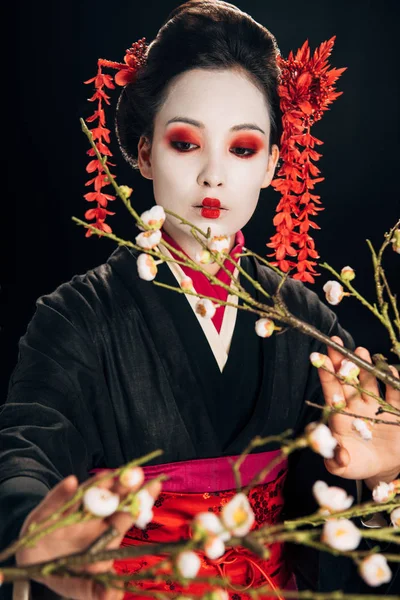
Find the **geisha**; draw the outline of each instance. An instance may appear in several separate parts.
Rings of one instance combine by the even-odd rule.
[[[139,278],[136,262],[138,254],[120,246],[103,265],[60,286],[56,291],[37,300],[37,310],[20,345],[20,359],[11,379],[9,397],[1,415],[1,502],[10,512],[2,533],[1,546],[7,545],[33,518],[49,514],[97,470],[114,468],[159,447],[164,454],[143,469],[148,478],[163,471],[170,479],[153,492],[158,501],[151,527],[142,533],[126,514],[114,516],[120,535],[111,545],[174,541],[188,536],[187,519],[200,511],[218,512],[235,491],[230,459],[240,454],[254,436],[269,436],[292,428],[297,434],[321,414],[304,404],[305,399],[321,404],[340,398],[365,415],[374,415],[376,403],[358,395],[327,372],[314,370],[308,358],[312,352],[321,352],[336,371],[342,355],[291,329],[265,339],[254,334],[254,316],[231,307],[219,307],[208,321],[196,312],[189,296],[175,294]],[[253,216],[261,189],[270,185],[278,163],[281,122],[278,92],[277,46],[272,33],[230,3],[206,1],[184,3],[172,13],[149,48],[146,62],[133,82],[124,86],[117,106],[116,129],[124,158],[153,183],[154,203],[176,213],[201,229],[211,228],[212,236],[225,236],[233,259],[242,253],[245,243],[241,230]],[[258,525],[315,511],[311,488],[319,478],[356,496],[356,481],[362,481],[365,494],[379,481],[390,482],[399,475],[400,443],[395,427],[380,425],[380,433],[367,442],[338,416],[329,423],[338,444],[333,458],[325,459],[307,449],[284,461],[248,493]],[[268,583],[275,588],[364,589],[352,562],[342,558],[340,570],[332,573],[335,557],[313,551],[289,552],[277,544],[270,561],[254,560],[243,548],[215,561],[204,560],[201,576],[228,575],[232,582],[230,598],[246,598],[246,591]],[[292,312],[351,349],[355,346],[349,334],[341,328],[334,313],[300,282],[288,279],[281,293]],[[23,549],[16,556],[19,565],[67,554],[87,546],[106,527],[102,519],[73,535],[66,530],[42,539],[35,549]],[[76,599],[123,599],[123,593],[100,588],[85,580],[49,578],[43,583],[54,592]],[[157,279],[172,287],[190,275],[196,291],[225,301],[228,294],[201,274],[166,262],[159,266]],[[196,262],[201,249],[185,223],[168,215],[162,228],[162,238]],[[252,258],[242,257],[239,264],[266,290],[273,292],[279,282],[276,274]],[[251,454],[242,473],[244,486],[279,449],[272,444]],[[116,562],[115,571],[138,573],[158,559],[150,556],[146,559]],[[165,582],[143,584],[143,593],[181,591]],[[364,388],[378,394],[377,380],[362,371],[359,378]],[[213,262],[204,268],[226,283],[230,278]],[[399,393],[388,386],[385,399],[399,408]],[[356,348],[357,354],[370,362],[368,350]],[[255,292],[247,281],[242,281],[250,294]],[[201,595],[207,587],[191,590]]]

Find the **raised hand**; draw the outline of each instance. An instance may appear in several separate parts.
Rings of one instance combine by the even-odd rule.
[[[22,566],[45,561],[51,561],[58,557],[76,553],[86,549],[112,525],[119,533],[105,548],[118,548],[125,534],[133,526],[133,519],[129,512],[117,512],[108,517],[102,518],[95,518],[89,521],[60,528],[40,539],[34,548],[22,548],[16,552],[16,562],[18,566]],[[125,593],[117,590],[107,590],[101,585],[90,580],[49,576],[50,577],[34,579],[62,596],[75,600],[122,600]],[[78,482],[76,477],[72,475],[66,478],[53,488],[36,508],[27,516],[20,533],[21,538],[27,531],[29,526],[33,521],[38,522],[48,518],[74,496],[78,487]],[[135,491],[135,487],[125,487],[120,483],[109,479],[96,484],[118,494],[121,500],[130,492]],[[92,564],[79,570],[93,573],[113,571],[113,561],[105,561]],[[147,489],[155,499],[161,491],[161,483],[154,482]],[[87,481],[94,485],[101,476],[101,472]],[[79,502],[68,510],[65,515],[71,514],[79,508]]]
[[[398,477],[400,470],[400,426],[378,423],[371,425],[371,420],[364,423],[371,429],[372,439],[364,439],[354,427],[354,417],[350,417],[337,413],[332,413],[328,424],[332,433],[338,442],[334,457],[330,459],[325,459],[325,465],[330,472],[341,477],[364,481],[371,489],[380,481],[389,482]],[[325,400],[328,405],[332,406],[341,400],[345,402],[346,406],[343,410],[365,417],[374,417],[394,423],[400,423],[400,417],[386,412],[376,416],[379,405],[378,401],[365,393],[361,393],[352,386],[341,382],[332,374],[326,371],[338,372],[343,358],[341,354],[328,346],[328,354],[324,360],[324,366],[327,370],[319,367],[319,375]],[[380,397],[377,380],[373,375],[362,369],[359,375],[359,383],[362,388]],[[400,410],[400,392],[387,385],[385,397],[387,403]],[[366,348],[358,347],[354,352],[367,362],[371,362],[370,354]],[[389,366],[391,373],[398,378],[399,374],[395,367]],[[342,340],[334,335],[331,339],[343,346]]]

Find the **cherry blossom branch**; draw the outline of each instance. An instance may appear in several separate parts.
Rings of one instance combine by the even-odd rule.
[[[349,412],[345,409],[332,406],[326,406],[328,405],[323,406],[306,400],[305,403],[310,406],[319,409],[325,413],[329,414],[332,413],[337,413],[357,418],[361,416],[355,413]],[[380,424],[400,426],[400,421],[389,421],[373,417],[369,417],[364,415],[362,418],[371,422],[374,424]]]

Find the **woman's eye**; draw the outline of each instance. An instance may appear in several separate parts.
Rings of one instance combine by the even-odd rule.
[[[239,150],[240,152],[234,154],[237,154],[237,156],[242,156],[246,157],[251,156],[254,154],[255,154],[255,150],[249,148],[241,147],[236,147],[232,149],[235,150]],[[246,152],[247,152],[247,154],[243,153]]]
[[[184,152],[190,151],[190,147],[189,149],[188,146],[196,146],[196,145],[189,142],[177,141],[171,141],[171,145],[176,149],[179,151]]]

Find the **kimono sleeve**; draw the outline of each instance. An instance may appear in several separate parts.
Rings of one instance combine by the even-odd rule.
[[[57,291],[38,300],[36,312],[19,344],[19,359],[10,380],[8,397],[0,412],[0,547],[4,548],[14,539],[27,515],[58,482],[70,474],[75,474],[80,482],[87,479],[89,470],[102,451],[91,406],[99,395],[96,378],[100,365],[95,352],[95,345],[88,335],[90,325],[87,321],[90,312],[87,307],[83,307],[78,295],[67,283],[62,293]]]

